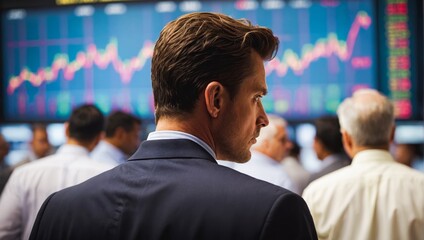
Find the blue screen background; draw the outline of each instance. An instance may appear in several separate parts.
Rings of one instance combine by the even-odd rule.
[[[377,81],[375,12],[373,1],[332,1],[313,1],[303,6],[286,4],[282,6],[259,3],[240,2],[202,2],[186,10],[181,4],[160,5],[155,3],[138,3],[76,6],[51,9],[38,9],[24,10],[23,16],[13,17],[13,9],[3,15],[3,87],[6,91],[4,98],[5,119],[9,121],[62,121],[67,119],[73,107],[83,103],[95,103],[105,114],[117,108],[126,110],[146,119],[154,118],[153,100],[150,77],[151,55],[155,40],[166,23],[191,10],[222,12],[237,18],[247,18],[255,24],[270,27],[280,39],[279,51],[273,61],[266,64],[269,93],[262,101],[267,112],[280,115],[291,121],[302,121],[326,114],[334,114],[340,102],[358,88],[377,88]]]

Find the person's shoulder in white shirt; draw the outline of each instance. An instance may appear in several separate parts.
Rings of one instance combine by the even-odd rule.
[[[38,211],[47,197],[51,194],[62,189],[75,185],[84,181],[113,167],[112,166],[96,162],[89,158],[89,153],[99,142],[103,128],[104,122],[104,117],[100,110],[93,105],[88,104],[77,107],[73,110],[66,126],[67,143],[59,148],[55,154],[33,162],[24,165],[15,169],[5,187],[0,200],[0,239],[28,239]]]
[[[394,119],[394,109],[390,100],[376,91],[369,89],[363,89],[356,92],[341,103],[337,111],[339,116],[344,147],[349,156],[353,158],[351,165],[337,170],[314,181],[304,191],[303,196],[309,207],[320,239],[367,239],[386,240],[409,239],[424,239],[424,232],[421,224],[416,223],[424,223],[424,174],[395,162],[389,151],[390,142],[393,140],[395,123]]]

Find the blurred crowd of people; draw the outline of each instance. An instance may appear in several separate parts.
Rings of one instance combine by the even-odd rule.
[[[281,117],[273,115],[268,115],[269,119],[269,125],[263,128],[256,144],[252,146],[252,157],[249,162],[242,164],[225,161],[218,161],[220,164],[257,178],[288,189],[301,195],[303,191],[311,182],[339,169],[350,165],[352,160],[346,152],[344,148],[339,120],[337,116],[324,116],[317,118],[313,122],[315,133],[311,147],[316,157],[306,155],[307,159],[302,159],[301,154],[302,148],[296,141],[290,138],[287,128],[289,127],[288,123]],[[390,153],[396,161],[409,167],[414,168],[420,171],[424,170],[419,168],[420,164],[424,161],[422,151],[423,144],[409,143],[397,143],[393,140],[390,145]],[[319,160],[318,168],[310,169],[305,165],[306,162]]]
[[[49,142],[46,125],[37,123],[31,126],[32,137],[28,143],[28,151],[17,164],[9,166],[5,160],[10,148],[6,138],[0,133],[0,195],[10,177],[9,186],[1,200],[0,209],[2,216],[0,220],[0,236],[13,236],[13,234],[23,234],[24,240],[28,238],[38,210],[50,193],[74,185],[115,166],[125,162],[136,150],[141,141],[141,120],[133,115],[122,111],[116,111],[107,116],[103,125],[102,115],[95,106],[82,106],[75,110],[66,125],[67,142],[56,150]],[[281,117],[274,115],[268,115],[269,123],[260,133],[255,144],[251,148],[252,155],[248,163],[236,163],[223,160],[217,161],[222,165],[236,170],[240,172],[290,190],[305,197],[314,214],[315,209],[314,205],[323,202],[321,196],[325,193],[317,194],[327,187],[321,186],[322,179],[308,187],[312,182],[340,169],[347,171],[346,167],[351,165],[352,160],[343,145],[342,132],[339,118],[335,116],[325,116],[317,118],[313,123],[315,131],[312,147],[317,159],[321,162],[319,168],[314,171],[308,170],[303,163],[309,159],[301,159],[301,148],[295,140],[290,139],[288,128],[290,124]],[[391,142],[389,150],[394,160],[412,169],[417,161],[422,161],[422,145]],[[38,191],[43,187],[48,186],[48,182],[53,176],[49,172],[59,172],[72,179],[43,190],[43,194],[32,192],[30,202],[24,203],[17,196],[24,194],[23,189]],[[65,159],[99,162],[99,166],[95,167],[97,163],[90,164],[90,170],[84,169],[83,164],[72,173],[70,164]],[[89,114],[97,113],[97,119],[90,123],[79,122],[78,111],[85,111]],[[45,180],[33,180],[42,171],[47,176]],[[49,160],[53,162],[61,161],[61,164],[55,166],[48,164]],[[318,224],[332,224],[318,222],[320,214],[313,217]],[[11,178],[12,173],[18,168],[17,173]],[[92,127],[105,126],[96,130]],[[78,164],[75,160],[73,164]],[[320,206],[316,208],[326,208]]]
[[[37,213],[43,202],[50,194],[59,190],[79,183],[104,171],[112,168],[125,161],[137,148],[141,140],[141,119],[129,113],[121,111],[114,111],[105,118],[98,108],[93,105],[82,105],[74,110],[65,125],[66,142],[56,150],[49,142],[46,126],[38,123],[32,125],[32,136],[28,144],[28,151],[17,164],[9,166],[5,163],[5,158],[9,151],[9,145],[4,136],[0,134],[0,158],[1,162],[0,179],[0,232],[0,239],[28,239]]]
[[[44,124],[33,124],[31,128],[32,136],[28,144],[28,151],[17,164],[9,166],[5,160],[10,148],[6,138],[0,134],[0,195],[9,180],[9,186],[1,200],[0,209],[2,213],[0,220],[0,236],[13,236],[13,234],[23,234],[24,240],[28,238],[38,210],[50,193],[74,185],[115,166],[125,162],[136,150],[141,140],[141,120],[133,115],[122,111],[116,111],[107,116],[103,124],[103,117],[96,107],[87,105],[76,108],[66,125],[67,142],[56,150],[49,142],[48,133]],[[309,159],[301,159],[301,148],[297,142],[290,139],[288,128],[288,122],[281,117],[274,115],[268,115],[269,123],[260,133],[255,144],[251,148],[251,159],[246,163],[237,163],[220,160],[220,164],[251,176],[290,190],[305,197],[314,214],[315,204],[324,203],[318,192],[329,192],[322,189],[327,187],[321,186],[322,179],[308,187],[312,182],[338,170],[348,171],[346,167],[351,165],[352,160],[343,145],[342,131],[339,118],[335,116],[325,116],[317,118],[313,123],[315,128],[315,135],[311,146],[321,164],[317,170],[313,171],[308,170],[303,163]],[[421,145],[390,142],[390,149],[390,153],[396,161],[408,167],[413,168],[416,161],[422,161]],[[67,175],[68,180],[60,184],[49,185],[47,182],[53,177],[49,172],[53,172]],[[83,164],[77,167],[73,174],[71,165],[66,159],[87,161],[99,162],[88,165],[90,170],[84,169]],[[25,188],[34,191],[31,196],[31,201],[26,203],[15,196],[22,196]],[[81,115],[89,115],[94,113],[97,117],[91,117],[91,122],[80,122]],[[314,217],[316,224],[332,224],[318,222],[319,214]],[[38,179],[44,177],[37,177],[42,171],[46,176],[44,180]],[[19,170],[11,177],[15,169]],[[54,166],[58,161],[62,163]],[[344,173],[349,176],[354,174]],[[336,193],[324,193],[331,195]],[[77,161],[72,163],[78,165]],[[335,178],[334,174],[329,176]],[[316,208],[326,208],[321,206]]]

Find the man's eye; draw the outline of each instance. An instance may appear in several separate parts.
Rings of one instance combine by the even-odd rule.
[[[255,97],[255,102],[260,102],[263,96],[259,95]]]

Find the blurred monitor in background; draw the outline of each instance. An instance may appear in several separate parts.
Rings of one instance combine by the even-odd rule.
[[[295,138],[301,149],[300,154],[300,160],[305,169],[309,172],[313,172],[318,170],[321,166],[321,161],[317,157],[313,148],[313,144],[315,135],[315,128],[313,124],[307,123],[303,123],[297,125],[295,129]]]
[[[54,124],[49,124],[47,127],[47,129],[49,140],[51,144],[54,148],[57,148],[65,143],[66,141],[65,127],[63,123],[52,123]]]
[[[424,144],[424,122],[402,122],[397,124],[395,131],[395,135],[394,140],[396,143],[403,144]]]
[[[5,161],[7,165],[12,166],[18,163],[24,158],[26,153],[28,149],[28,143],[31,139],[32,134],[30,126],[27,124],[7,124],[0,127],[1,132],[6,140],[10,144],[10,149],[9,153],[6,157]]]
[[[391,151],[395,159],[399,162],[406,165],[418,170],[424,172],[424,159],[423,155],[424,143],[424,122],[401,122],[398,123],[395,131],[394,144],[392,144]]]

